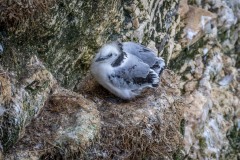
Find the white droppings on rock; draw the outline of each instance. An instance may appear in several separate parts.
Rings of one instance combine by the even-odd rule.
[[[208,22],[212,19],[212,17],[206,16],[201,16],[201,24],[203,31],[205,28],[205,26],[207,23]]]
[[[219,138],[221,138],[215,134],[214,133],[214,132],[218,132],[220,130],[216,127],[212,127],[216,125],[216,123],[214,119],[211,119],[208,126],[205,126],[204,129],[203,135],[205,139],[207,146],[207,151],[205,148],[205,152],[209,155],[215,154],[215,156],[216,156],[218,160],[219,158],[219,152],[220,150],[216,148],[215,147],[216,144],[215,143],[214,139]]]
[[[231,82],[233,78],[233,75],[228,75],[224,77],[218,82],[219,85],[224,86],[229,85]]]
[[[136,18],[137,17],[140,16],[141,12],[139,8],[136,8],[135,13]]]
[[[0,116],[2,116],[6,110],[6,108],[2,106],[0,106]]]
[[[195,35],[197,35],[198,32],[195,31],[190,28],[186,28],[185,30],[184,28],[184,31],[186,34],[187,39],[192,40],[193,39]]]
[[[144,35],[144,30],[146,27],[148,23],[148,21],[146,21],[142,22],[140,25],[139,23],[139,27],[134,31],[134,37],[137,37],[140,43],[142,43]]]
[[[204,48],[203,50],[203,54],[206,55],[208,53],[209,49],[208,48]]]
[[[21,110],[21,106],[20,105],[16,103],[14,106],[14,109],[16,114],[20,114]]]
[[[228,29],[233,25],[235,25],[237,21],[237,19],[234,15],[233,10],[226,5],[223,6],[225,7],[222,7],[219,13],[219,21],[220,25],[221,25]]]
[[[127,23],[124,27],[125,29],[129,29],[133,26],[132,23]]]
[[[233,122],[225,118],[224,115],[228,115],[229,117],[233,117],[237,115],[236,106],[239,106],[239,101],[237,97],[230,91],[225,87],[219,87],[218,83],[220,82],[225,85],[231,83],[231,85],[238,85],[234,83],[237,72],[232,71],[230,75],[225,76],[221,81],[215,82],[216,78],[220,77],[220,73],[226,70],[226,66],[230,71],[231,65],[235,64],[228,61],[235,62],[230,58],[221,58],[225,56],[216,48],[208,50],[208,53],[210,58],[206,65],[205,70],[197,88],[190,94],[186,92],[186,103],[190,105],[186,110],[184,116],[186,121],[184,138],[185,144],[185,152],[189,154],[189,158],[198,159],[198,157],[203,157],[209,159],[218,159],[223,155],[223,152],[226,153],[229,146],[229,142],[227,138],[227,133],[229,129],[233,126]],[[214,76],[214,79],[210,78],[210,77]],[[238,120],[237,123],[238,126]]]
[[[43,144],[39,143],[37,144],[32,148],[37,149],[41,149],[43,146]]]
[[[204,74],[207,75],[216,75],[222,70],[223,66],[222,60],[221,53],[217,52],[214,53],[216,54],[214,54],[212,59],[209,63],[206,69]]]
[[[1,43],[0,46],[0,55],[3,51],[3,47]]]

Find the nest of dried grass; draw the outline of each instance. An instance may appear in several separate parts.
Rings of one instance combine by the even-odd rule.
[[[98,107],[101,117],[101,131],[100,135],[94,143],[86,150],[84,154],[77,155],[73,158],[79,158],[79,156],[83,159],[172,159],[174,155],[182,145],[182,136],[180,132],[180,124],[183,117],[183,108],[184,104],[179,96],[178,83],[177,77],[171,71],[166,71],[163,75],[161,86],[158,89],[145,91],[140,97],[130,101],[123,101],[111,95],[104,89],[91,80],[93,78],[86,78],[88,84],[83,81],[84,87],[80,89],[82,93],[87,93],[90,97],[94,97],[94,101],[99,103],[98,100],[103,99],[102,104]],[[96,96],[100,98],[96,99]]]
[[[28,157],[33,157],[43,159],[117,159],[173,159],[173,155],[182,147],[182,136],[180,132],[180,124],[183,117],[183,104],[179,96],[179,92],[176,83],[179,80],[170,73],[165,72],[161,86],[155,90],[149,90],[143,93],[143,95],[131,101],[124,101],[114,96],[93,81],[91,76],[86,78],[83,82],[84,87],[80,87],[82,93],[85,93],[85,100],[76,94],[71,94],[60,91],[52,97],[50,99],[37,119],[34,120],[30,126],[26,128],[25,135],[10,153],[11,157],[15,154],[22,157],[26,158],[25,153]],[[61,143],[57,143],[59,135],[59,127],[65,128],[72,127],[85,126],[83,125],[92,126],[97,124],[98,128],[88,130],[87,134],[82,130],[84,134],[72,140],[61,138]],[[89,120],[77,124],[76,118],[87,116],[87,114],[92,115]],[[91,130],[95,132],[94,138],[88,138],[84,140],[84,135],[89,135]],[[89,103],[94,107],[91,109]],[[97,111],[94,106],[98,107]]]
[[[104,118],[113,122],[105,122],[102,128],[101,132],[101,136],[98,141],[94,143],[84,157],[86,159],[163,159],[167,157],[170,159],[176,150],[181,147],[180,136],[177,129],[178,128],[177,124],[166,126],[166,124],[161,123],[161,120],[142,122],[140,124],[134,125],[135,124],[129,125],[123,124],[124,122],[113,119],[118,119],[115,113],[114,117],[112,116],[114,113],[105,113]]]

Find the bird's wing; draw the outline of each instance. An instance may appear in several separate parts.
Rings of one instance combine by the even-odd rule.
[[[123,51],[134,55],[141,59],[143,62],[149,65],[151,69],[153,69],[156,73],[160,74],[164,68],[165,67],[165,63],[163,59],[161,57],[157,57],[155,53],[151,49],[147,48],[144,46],[140,44],[133,42],[124,42],[123,41],[122,46]]]
[[[143,62],[142,60],[135,56],[128,53],[125,54],[127,54],[127,58],[124,62],[124,63],[117,67],[113,67],[113,73],[109,75],[108,76],[109,80],[111,84],[118,88],[122,88],[126,89],[127,88],[132,90],[139,89],[143,88],[147,86],[151,87],[155,87],[158,85],[159,79],[158,75],[154,70],[150,69],[149,65]]]
[[[157,57],[156,57],[155,53],[151,50],[140,44],[132,42],[123,42],[122,45],[123,51],[126,52],[127,52],[136,56],[142,60],[142,61],[146,63],[150,66],[154,65],[155,62]]]

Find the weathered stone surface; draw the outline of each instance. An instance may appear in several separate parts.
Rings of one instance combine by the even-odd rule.
[[[56,83],[56,81],[53,77],[36,57],[32,57],[30,61],[26,67],[27,68],[26,72],[21,79],[17,80],[15,75],[2,70],[0,74],[1,90],[0,98],[1,116],[0,114],[1,129],[2,131],[0,137],[2,149],[6,151],[7,149],[11,148],[13,144],[24,135],[25,127],[30,123],[33,118],[37,116],[43,107],[50,93],[52,88]]]
[[[73,89],[82,78],[87,71],[92,58],[100,46],[108,41],[119,40],[125,41],[130,40],[141,42],[147,45],[151,41],[155,42],[155,46],[160,54],[165,50],[167,51],[168,40],[174,37],[174,35],[170,35],[171,31],[177,26],[173,24],[177,18],[178,0],[161,1],[157,1],[137,0],[139,1],[130,0],[121,2],[120,0],[116,1],[103,0],[99,1],[84,1],[80,0],[70,1],[61,1],[55,1],[55,3],[47,13],[38,15],[30,25],[27,20],[25,24],[19,26],[18,31],[14,34],[5,35],[6,30],[2,30],[2,35],[0,40],[3,39],[4,51],[0,61],[4,68],[8,68],[19,73],[25,70],[21,67],[25,65],[27,59],[33,54],[37,55],[44,63],[45,65],[62,86]],[[15,54],[22,52],[26,54]],[[9,59],[9,54],[13,57]],[[166,52],[165,57],[169,56]]]
[[[239,87],[239,81],[234,78],[223,86],[219,83],[220,77],[224,77],[230,73],[224,72],[228,69],[222,60],[223,55],[220,50],[216,50],[212,52],[210,51],[209,56],[214,53],[207,63],[207,65],[199,81],[199,85],[192,93],[186,92],[185,96],[187,105],[191,105],[185,111],[184,116],[187,123],[185,123],[185,150],[189,157],[195,159],[199,159],[207,157],[212,158],[216,157],[219,158],[226,158],[227,154],[231,153],[233,148],[230,146],[228,136],[230,130],[234,127],[236,122],[234,118],[238,111],[237,111],[240,104],[239,96],[235,95],[235,94]],[[238,77],[239,74],[234,67],[230,66],[228,67],[231,68],[231,73],[232,77]],[[211,79],[215,76],[215,80]],[[193,84],[196,81],[192,81]],[[238,120],[240,117],[236,117]],[[223,74],[219,73],[223,72]],[[231,89],[236,88],[233,90]]]
[[[237,39],[239,39],[239,20],[237,20],[239,12],[237,5],[240,2],[234,1],[224,1],[220,0],[214,1],[209,0],[207,1],[199,1],[192,7],[189,6],[189,11],[192,9],[198,10],[197,17],[208,13],[216,15],[216,23],[211,23],[214,30],[214,32],[202,32],[201,37],[197,36],[193,37],[194,41],[184,49],[177,53],[174,53],[173,62],[171,65],[182,77],[181,84],[186,105],[184,113],[185,124],[184,131],[184,155],[192,159],[239,159],[239,138],[240,133],[239,126],[239,109],[240,104],[239,89],[239,62],[239,53]],[[182,25],[183,28],[189,27],[189,23],[194,23],[194,18],[192,17],[188,20],[184,17],[180,17],[183,21],[187,20],[186,26]],[[195,18],[199,20],[196,25],[192,24],[191,26],[197,26],[196,28],[201,29],[200,18]],[[185,62],[178,65],[173,64],[177,61],[180,62]],[[186,39],[180,39],[178,43],[183,41]],[[182,45],[183,48],[187,46]]]
[[[4,102],[0,109],[1,123],[12,122],[4,128],[4,135],[1,135],[1,144],[4,144],[4,153],[9,147],[9,152],[5,155],[5,159],[28,159],[53,158],[50,156],[71,157],[75,155],[84,156],[92,152],[90,145],[97,145],[90,143],[100,136],[107,136],[99,133],[100,129],[108,129],[108,126],[101,123],[111,124],[99,118],[99,114],[114,120],[111,116],[115,109],[105,112],[101,110],[101,104],[91,102],[96,99],[83,92],[84,97],[70,90],[78,91],[80,81],[88,70],[90,62],[99,47],[106,42],[115,40],[130,41],[138,41],[156,50],[159,55],[164,55],[169,61],[173,50],[175,31],[180,18],[177,14],[179,0],[157,1],[138,0],[116,1],[96,0],[86,1],[79,0],[71,1],[50,1],[40,0],[34,3],[22,1],[11,1],[5,0],[0,5],[1,9],[7,10],[12,9],[13,13],[17,13],[16,20],[20,17],[17,25],[10,25],[12,21],[4,22],[1,16],[0,23],[9,25],[0,25],[0,61],[2,70],[12,74],[10,78],[2,75],[3,93],[0,97]],[[142,97],[143,104],[139,106],[133,102],[128,104],[139,111],[132,110],[126,103],[119,102],[115,115],[120,116],[122,104],[125,112],[134,115],[135,121],[128,122],[127,114],[115,126],[119,127],[125,123],[128,131],[137,133],[136,138],[141,133],[144,141],[135,141],[141,146],[147,140],[149,145],[157,144],[154,151],[145,155],[152,157],[171,157],[181,143],[181,136],[178,130],[181,117],[181,111],[176,104],[180,98],[178,89],[175,94],[175,86],[166,93],[170,98],[158,97],[166,94],[159,91],[154,95],[147,95]],[[131,146],[128,150],[126,157],[144,157],[145,152],[138,155],[139,151],[135,152],[135,147],[139,150],[148,151],[147,147]],[[27,64],[33,55],[37,56],[36,64],[44,68],[43,70],[33,69]],[[12,104],[20,106],[25,106],[25,102],[30,102],[24,107],[20,108],[21,114],[17,114]],[[14,124],[11,119],[22,119],[19,125]],[[110,148],[108,157],[116,151]],[[79,154],[86,148],[90,150],[84,154]],[[164,126],[165,121],[171,121],[170,125]],[[109,107],[113,104],[108,101],[105,107]],[[166,142],[169,147],[163,146],[160,142]],[[158,132],[164,132],[163,136],[158,136]],[[10,94],[10,90],[15,93],[16,97]],[[144,121],[142,115],[149,116]],[[137,140],[129,136],[129,141]],[[101,141],[107,144],[108,138]],[[153,130],[157,129],[151,135],[149,131]],[[6,118],[5,114],[10,115],[10,119]],[[170,88],[173,84],[166,82]],[[24,11],[30,11],[23,16]],[[114,143],[120,140],[116,137]],[[50,79],[50,83],[43,83]],[[172,112],[177,114],[168,116]],[[175,78],[171,72],[170,77]],[[5,15],[11,15],[7,11]],[[10,110],[13,114],[7,114]],[[14,131],[7,134],[9,130]],[[119,137],[123,138],[129,134]],[[129,125],[133,126],[132,131]],[[134,127],[134,123],[139,124]],[[101,151],[95,146],[97,151]],[[135,154],[130,154],[133,150]],[[95,107],[98,106],[99,112]],[[124,156],[119,154],[115,156]],[[113,101],[117,101],[114,97]]]
[[[206,34],[205,32],[213,33],[214,31],[214,25],[212,24],[216,19],[217,15],[206,10],[189,5],[188,7],[189,7],[188,11],[186,14],[186,18],[182,17],[184,21],[185,25],[184,30],[183,28],[183,33],[182,37],[181,42],[182,47],[189,46],[193,44],[197,41],[204,35]]]
[[[188,0],[181,0],[180,3],[178,12],[181,18],[181,19],[185,19],[186,18],[186,14],[190,11],[189,10]]]
[[[25,136],[11,149],[9,153],[5,155],[5,159],[38,159],[42,157],[54,156],[65,157],[73,155],[87,148],[91,143],[98,135],[100,130],[100,121],[99,112],[97,111],[96,104],[86,99],[82,96],[78,94],[62,88],[57,88],[51,95],[47,104],[42,111],[38,117],[34,120],[30,126],[25,129]]]

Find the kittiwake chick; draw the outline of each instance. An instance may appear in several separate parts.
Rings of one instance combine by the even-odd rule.
[[[159,77],[161,73],[165,66],[165,63],[163,59],[159,57],[157,57],[153,51],[139,44],[132,42],[113,42],[103,46],[96,55],[92,61],[91,68],[91,72],[95,79],[105,88],[115,95],[123,99],[131,99],[135,97],[140,94],[143,89],[149,87],[157,87],[159,82]]]

